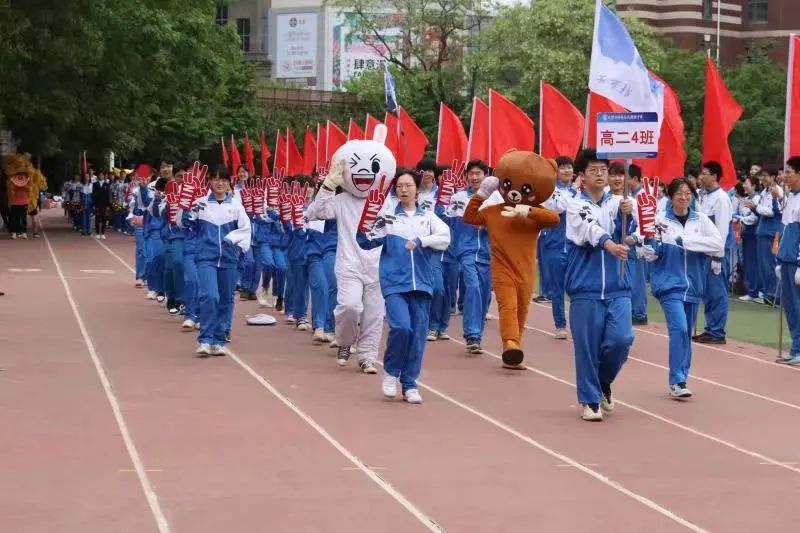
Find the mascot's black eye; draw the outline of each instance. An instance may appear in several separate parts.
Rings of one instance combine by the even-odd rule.
[[[373,160],[371,166],[372,172],[376,174],[380,171],[380,162],[377,160]]]
[[[531,193],[532,191],[532,187],[528,184],[526,184],[522,186],[521,191],[523,194],[527,195]]]
[[[505,189],[509,189],[512,187],[512,183],[510,179],[505,179],[502,184],[503,188]]]

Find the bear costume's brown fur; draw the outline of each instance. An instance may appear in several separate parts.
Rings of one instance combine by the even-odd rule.
[[[479,193],[473,195],[464,212],[463,221],[469,224],[487,227],[491,245],[491,276],[499,310],[501,335],[503,342],[503,362],[505,368],[524,369],[521,339],[534,286],[536,267],[536,245],[540,229],[556,227],[560,221],[557,213],[538,206],[552,195],[555,187],[557,167],[554,161],[546,159],[533,152],[513,150],[502,156],[494,172],[499,182],[498,190],[506,203],[479,209],[485,200]]]

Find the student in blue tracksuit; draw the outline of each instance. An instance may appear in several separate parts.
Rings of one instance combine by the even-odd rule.
[[[565,278],[567,262],[566,233],[566,215],[569,202],[576,196],[577,192],[571,185],[574,172],[573,168],[574,162],[570,157],[560,156],[555,159],[558,166],[556,187],[551,198],[544,202],[543,207],[559,213],[560,221],[558,226],[540,232],[539,241],[542,251],[541,255],[537,256],[542,272],[547,272],[548,277],[551,281],[552,314],[556,331],[556,339],[567,339],[565,308]]]
[[[320,220],[309,220],[308,225],[306,256],[308,275],[308,281],[311,299],[312,316],[313,342],[319,343],[330,342],[334,335],[333,310],[335,306],[335,296],[336,290],[333,268],[334,264],[331,260],[331,276],[333,276],[333,289],[329,285],[330,281],[326,265],[326,256],[329,255],[334,258],[338,237],[335,220],[324,221]],[[334,295],[334,300],[330,300],[331,293]]]
[[[146,277],[149,291],[147,295],[147,299],[155,299],[160,303],[165,300],[164,285],[164,261],[165,249],[161,234],[163,227],[163,219],[158,216],[156,197],[162,196],[166,184],[162,177],[147,186],[143,186],[141,194],[146,207],[143,224],[147,255],[146,260]]]
[[[357,241],[361,248],[367,250],[382,246],[379,268],[381,290],[384,297],[389,331],[384,359],[385,376],[382,383],[382,392],[386,397],[395,398],[397,391],[397,380],[401,383],[404,400],[410,403],[418,404],[423,402],[416,383],[420,372],[428,327],[433,286],[431,262],[438,261],[435,252],[446,249],[450,241],[449,227],[430,210],[425,210],[417,204],[417,193],[421,177],[413,170],[398,169],[393,185],[399,201],[394,210],[386,209],[381,212],[370,233],[358,232]]]
[[[758,192],[758,179],[748,176],[741,184],[743,194],[733,218],[739,222],[741,226],[742,252],[742,269],[746,291],[746,294],[740,297],[740,301],[754,301],[758,303],[764,303],[759,294],[761,287],[758,269],[757,240],[756,232],[759,218],[755,210],[760,201],[760,196]]]
[[[227,322],[230,310],[234,304],[234,288],[238,255],[249,250],[251,241],[250,221],[241,203],[233,201],[230,191],[231,174],[226,167],[220,167],[210,180],[211,194],[198,200],[192,210],[187,223],[191,231],[195,232],[196,245],[195,256],[198,278],[198,301],[200,324],[197,352],[201,357],[212,355],[225,355]]]
[[[278,209],[269,209],[266,216],[275,223],[267,226],[267,242],[269,245],[274,263],[274,267],[272,272],[271,287],[272,296],[276,299],[275,308],[278,312],[283,311],[285,302],[284,297],[287,267],[287,258],[286,253],[290,236],[286,231],[284,225],[280,220],[280,215]],[[263,279],[263,287],[265,291],[270,288],[270,279]]]
[[[483,335],[486,315],[491,301],[490,252],[488,233],[485,228],[470,225],[463,222],[462,217],[467,204],[472,195],[478,191],[488,172],[488,166],[482,161],[474,160],[467,163],[466,169],[469,187],[466,191],[459,191],[452,196],[450,204],[445,211],[445,216],[452,235],[452,251],[458,262],[460,271],[464,281],[464,307],[463,328],[467,354],[482,354],[481,342]],[[502,201],[493,196],[487,199],[487,203]]]
[[[775,305],[777,298],[777,280],[775,274],[776,258],[773,252],[773,246],[776,234],[780,234],[783,230],[782,215],[783,190],[775,181],[775,175],[769,171],[763,170],[758,173],[762,188],[759,202],[756,206],[756,212],[760,218],[756,229],[757,251],[761,287],[764,293],[764,302],[770,305]]]
[[[582,418],[589,421],[602,420],[603,412],[610,413],[614,408],[611,386],[625,362],[634,339],[632,325],[630,272],[621,268],[626,260],[636,227],[632,200],[619,198],[605,192],[608,181],[608,160],[598,159],[595,149],[585,149],[576,162],[576,170],[583,180],[585,190],[569,202],[566,221],[567,261],[565,284],[571,303],[569,311],[570,328],[573,336],[578,400],[582,407]],[[624,219],[626,224],[627,244],[620,241]]]
[[[269,241],[270,225],[275,223],[267,211],[259,215],[255,215],[251,218],[252,230],[251,250],[254,258],[255,280],[260,280],[263,288],[263,295],[267,298],[267,291],[273,275],[275,265],[273,256]]]
[[[699,213],[691,208],[691,202],[696,193],[694,186],[684,177],[672,181],[667,190],[670,201],[665,211],[658,213],[656,217],[656,236],[645,239],[644,256],[650,263],[651,286],[653,294],[659,301],[664,311],[669,335],[669,390],[671,397],[678,399],[691,397],[693,393],[686,387],[692,355],[691,335],[699,306],[704,296],[707,274],[712,260],[717,260],[724,250],[724,241],[714,223],[703,213]]]
[[[81,235],[86,236],[91,235],[92,209],[92,199],[93,185],[88,174],[83,177],[80,189],[81,218],[80,219]]]
[[[637,254],[632,249],[628,261],[628,267],[631,272],[632,294],[632,313],[634,325],[648,325],[647,306],[647,284],[646,261]],[[637,207],[640,193],[642,193],[642,170],[638,165],[632,164],[628,168],[628,188],[630,192],[630,196],[633,200],[634,206],[633,216],[636,218],[638,227],[638,209]]]
[[[703,164],[700,175],[700,180],[704,189],[699,202],[699,211],[707,215],[717,228],[725,244],[724,251],[713,260],[707,273],[708,277],[704,294],[705,332],[693,337],[694,342],[709,344],[726,344],[726,326],[728,314],[729,263],[730,251],[733,241],[733,232],[731,231],[732,207],[730,199],[726,192],[718,185],[722,177],[722,168],[718,162],[709,161]]]
[[[299,220],[297,226],[291,222],[284,223],[284,227],[289,237],[289,242],[287,248],[287,266],[285,304],[287,318],[286,323],[296,324],[296,328],[301,331],[308,331],[310,327],[307,320],[308,298],[307,242],[308,234],[305,220]]]
[[[180,210],[178,221],[184,231],[183,250],[183,290],[181,300],[184,305],[184,320],[182,324],[182,330],[188,332],[199,328],[198,287],[198,276],[195,258],[197,246],[197,225],[188,224],[191,210],[186,211]]]
[[[794,366],[800,365],[800,156],[794,156],[787,161],[784,176],[784,182],[787,189],[787,199],[782,214],[783,233],[778,247],[776,274],[780,279],[780,289],[783,306],[791,338],[791,344],[788,355],[778,359],[777,362]]]
[[[163,225],[161,232],[161,237],[164,244],[164,289],[167,300],[167,309],[170,315],[177,315],[183,302],[182,298],[183,294],[184,274],[183,268],[184,260],[184,245],[185,231],[176,223],[169,223],[169,208],[166,201],[156,198]],[[183,171],[179,171],[174,178],[179,185],[182,181]]]
[[[137,220],[137,226],[133,226],[135,241],[135,255],[136,259],[135,264],[136,287],[143,287],[146,279],[146,241],[144,233],[144,228],[141,223],[146,213],[144,201],[141,190],[141,186],[137,186],[134,193],[129,200],[128,207],[129,213],[127,217],[129,221]]]

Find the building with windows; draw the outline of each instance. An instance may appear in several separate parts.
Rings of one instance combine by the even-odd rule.
[[[800,0],[725,0],[718,4],[717,0],[616,0],[617,10],[621,17],[636,17],[648,23],[678,46],[692,50],[704,50],[716,56],[719,30],[719,56],[722,66],[729,66],[737,62],[738,58],[755,46],[767,49],[771,58],[785,64],[788,54],[788,36],[792,33],[800,33]]]

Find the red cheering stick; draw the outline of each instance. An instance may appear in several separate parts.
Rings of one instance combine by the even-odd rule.
[[[637,198],[640,232],[644,237],[653,237],[655,234],[655,221],[658,203],[657,198],[657,192],[659,188],[659,177],[651,178],[644,177],[642,186],[643,190]]]
[[[449,206],[452,196],[456,190],[457,179],[452,170],[447,169],[443,172],[442,179],[437,198],[437,205],[441,205],[445,208]]]
[[[292,222],[292,206],[290,202],[290,195],[289,185],[287,182],[283,182],[278,198],[280,214],[280,218],[282,222]]]
[[[271,208],[280,208],[280,202],[279,198],[281,193],[281,187],[285,171],[281,168],[278,168],[272,177],[267,178],[266,183],[267,186],[266,191],[267,206]]]
[[[302,227],[303,224],[305,199],[308,191],[308,183],[305,184],[301,190],[299,182],[294,182],[292,192],[290,199],[290,203],[292,208],[292,221],[295,227]]]
[[[253,215],[253,200],[252,191],[248,187],[247,181],[243,181],[240,190],[240,195],[242,203],[246,213],[249,215]]]
[[[465,172],[466,168],[466,162],[461,163],[457,160],[453,160],[451,171],[455,181],[455,191],[466,190],[468,185]]]
[[[261,178],[255,178],[255,185],[253,191],[253,211],[255,215],[261,215],[264,213],[265,195],[265,180]]]
[[[169,181],[165,188],[165,197],[167,205],[169,223],[173,225],[177,223],[177,217],[179,210],[180,187],[176,181]]]
[[[324,182],[324,181],[327,177],[329,169],[329,165],[328,164],[324,164],[318,168],[318,174],[316,184],[319,185]]]
[[[196,197],[199,186],[198,182],[191,172],[186,172],[184,175],[182,185],[181,184],[178,203],[180,208],[184,210],[190,209],[192,204]]]
[[[382,172],[380,182],[377,188],[374,188],[369,191],[359,223],[358,230],[367,233],[371,231],[377,219],[378,215],[384,204],[386,199],[386,194],[388,187],[384,188],[386,179],[386,174]],[[391,186],[391,179],[388,184]]]

